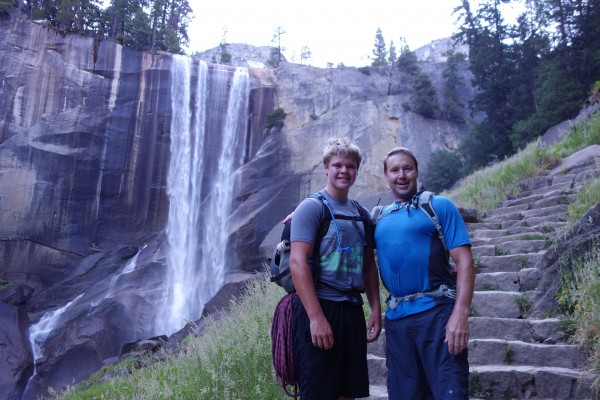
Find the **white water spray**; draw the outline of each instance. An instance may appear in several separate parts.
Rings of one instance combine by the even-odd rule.
[[[238,137],[245,135],[249,84],[247,69],[237,68],[230,86],[231,73],[228,69],[213,70],[209,80],[208,66],[200,60],[197,75],[196,96],[192,99],[191,81],[192,61],[189,57],[173,56],[172,87],[171,158],[167,182],[167,192],[170,204],[167,228],[168,254],[168,269],[164,300],[157,310],[156,329],[158,333],[170,333],[182,327],[187,320],[199,319],[205,303],[223,286],[224,277],[227,239],[226,222],[230,212],[233,186],[232,174],[241,161],[235,159]],[[213,126],[220,126],[206,117],[211,115],[215,118],[222,117],[223,102],[227,104],[226,121],[222,130],[214,131]],[[208,160],[217,155],[212,153],[215,146],[220,152],[214,175],[208,177]],[[207,190],[206,182],[211,182]]]
[[[33,353],[34,362],[42,357],[41,347],[49,334],[58,324],[61,316],[68,308],[79,300],[84,295],[82,293],[64,306],[58,309],[45,313],[38,323],[30,326],[29,331],[29,338]]]

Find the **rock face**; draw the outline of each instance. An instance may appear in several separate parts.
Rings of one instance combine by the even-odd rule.
[[[102,366],[104,360],[117,355],[122,344],[160,334],[153,331],[154,309],[163,295],[163,283],[168,273],[165,232],[169,208],[167,189],[171,134],[171,55],[140,53],[113,43],[64,34],[18,18],[0,16],[0,248],[0,291],[3,310],[0,330],[2,370],[12,374],[2,374],[0,398],[34,398],[51,386],[57,389],[85,378]],[[388,95],[389,80],[383,71],[366,75],[353,68],[322,69],[284,63],[276,70],[250,68],[249,122],[243,149],[243,165],[230,174],[236,185],[230,218],[222,223],[230,235],[228,271],[253,271],[261,264],[260,244],[307,193],[321,189],[325,182],[320,159],[322,149],[329,137],[350,136],[365,153],[353,198],[362,199],[384,189],[380,164],[385,153],[396,144],[411,147],[424,166],[431,150],[455,147],[462,132],[459,127],[443,121],[431,120],[403,110],[402,103],[412,95],[400,78],[394,77],[394,95]],[[287,115],[284,125],[264,130],[266,117],[275,107],[282,107]],[[40,324],[52,317],[57,328],[40,334]],[[31,347],[27,334],[45,338]],[[222,110],[214,110],[213,118],[218,119]],[[27,329],[36,323],[36,333]],[[30,379],[36,357],[35,375]]]

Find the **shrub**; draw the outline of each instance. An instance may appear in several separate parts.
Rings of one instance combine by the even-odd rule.
[[[267,116],[265,124],[265,128],[269,129],[275,126],[279,127],[283,126],[283,122],[285,119],[286,115],[287,115],[283,109],[279,107],[280,108],[277,108]]]

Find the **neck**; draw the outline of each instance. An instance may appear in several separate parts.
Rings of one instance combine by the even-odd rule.
[[[329,194],[336,200],[340,202],[344,202],[348,200],[348,198],[349,190],[341,190],[334,188],[329,185],[327,185],[326,189]]]

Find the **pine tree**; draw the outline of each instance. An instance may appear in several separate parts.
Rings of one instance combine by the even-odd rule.
[[[376,67],[380,67],[388,65],[387,57],[387,53],[385,41],[381,29],[377,27],[374,44],[373,54],[373,58],[371,66]]]

